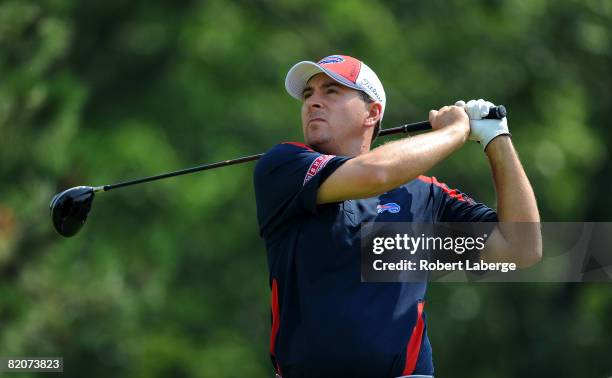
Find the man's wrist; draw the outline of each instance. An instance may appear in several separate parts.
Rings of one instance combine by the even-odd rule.
[[[489,142],[485,149],[485,153],[490,160],[494,160],[498,157],[504,156],[508,153],[514,152],[514,148],[512,142],[510,134],[502,134],[497,136]]]
[[[469,125],[467,128],[465,124],[459,123],[454,123],[444,128],[444,130],[447,130],[450,134],[453,139],[455,139],[455,138],[460,140],[462,144],[466,142],[468,140],[469,136]]]

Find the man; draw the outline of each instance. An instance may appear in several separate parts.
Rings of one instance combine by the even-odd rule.
[[[332,55],[317,62],[299,62],[288,72],[285,84],[290,95],[302,101],[301,118],[305,144],[293,142],[279,144],[266,153],[257,164],[254,179],[260,232],[266,244],[272,293],[272,324],[270,352],[277,375],[284,377],[372,377],[433,376],[432,355],[423,312],[426,283],[362,283],[360,277],[360,222],[383,221],[393,214],[394,220],[422,222],[465,221],[500,221],[486,242],[485,258],[489,261],[515,262],[519,267],[531,266],[542,256],[539,229],[519,235],[510,222],[540,222],[534,194],[511,142],[506,120],[481,120],[491,104],[481,100],[444,107],[429,114],[432,132],[391,142],[370,151],[384,114],[386,99],[382,84],[374,72],[362,62],[349,56]],[[469,138],[481,142],[490,163],[497,194],[497,212],[432,178],[420,176],[463,145]],[[391,202],[399,206],[394,213],[376,211]]]

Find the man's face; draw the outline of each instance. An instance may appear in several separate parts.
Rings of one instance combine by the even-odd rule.
[[[364,122],[369,117],[369,110],[358,91],[344,86],[324,74],[320,73],[311,78],[303,92],[303,100],[301,114],[302,124],[305,142],[321,152],[332,153],[338,153],[355,138],[362,138]]]

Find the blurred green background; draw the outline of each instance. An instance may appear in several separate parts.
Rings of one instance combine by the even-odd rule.
[[[538,197],[544,221],[610,221],[612,173],[608,146],[612,136],[608,112],[612,103],[612,2],[607,0],[385,1],[152,1],[1,0],[0,11],[0,356],[64,356],[66,377],[271,377],[272,368],[268,358],[269,292],[264,245],[258,234],[252,181],[253,163],[118,190],[96,198],[88,223],[76,238],[64,239],[53,231],[47,208],[54,193],[76,185],[100,185],[264,151],[282,140],[301,140],[298,102],[286,95],[283,84],[286,71],[299,60],[314,60],[337,52],[362,58],[382,79],[389,99],[383,128],[426,119],[428,111],[462,99],[483,98],[507,105],[512,136]],[[612,375],[612,286],[604,284],[433,284],[428,292],[429,331],[438,377],[605,377]],[[429,174],[493,206],[495,199],[488,164],[479,146],[471,142]]]

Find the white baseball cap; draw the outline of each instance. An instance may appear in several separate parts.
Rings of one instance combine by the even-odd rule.
[[[311,61],[302,61],[294,65],[287,74],[285,81],[285,86],[288,93],[293,97],[300,100],[310,78],[319,73],[324,73],[342,85],[364,92],[373,100],[382,104],[381,121],[385,111],[386,97],[382,83],[374,72],[366,64],[359,60],[349,56],[341,55],[332,55],[324,58],[316,63]]]

